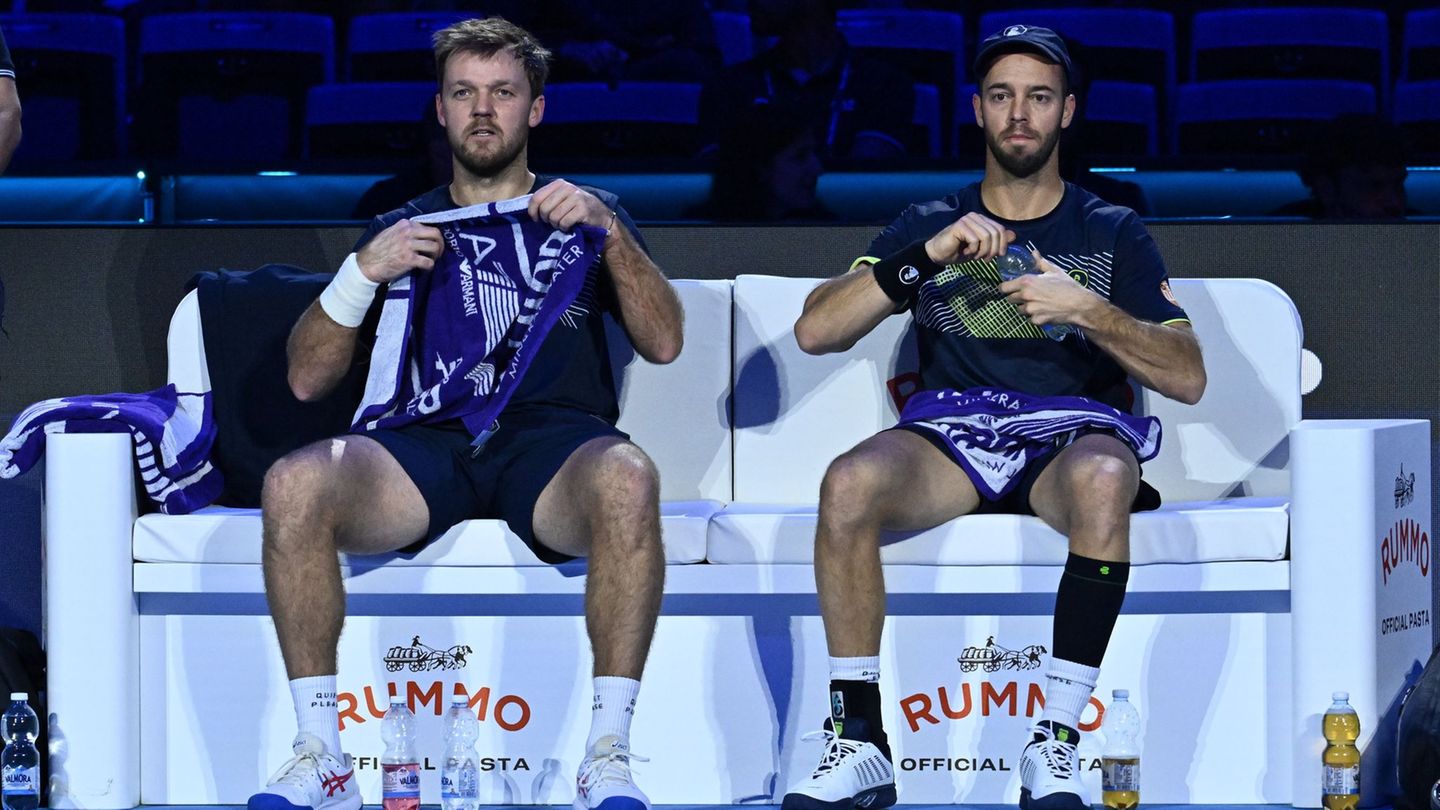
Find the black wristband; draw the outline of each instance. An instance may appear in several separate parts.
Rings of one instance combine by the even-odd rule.
[[[872,271],[879,288],[895,302],[905,304],[914,300],[922,283],[939,273],[944,268],[930,259],[925,247],[925,240],[918,240],[872,266]]]

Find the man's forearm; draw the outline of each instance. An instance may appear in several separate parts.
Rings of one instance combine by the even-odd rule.
[[[883,320],[896,312],[898,304],[887,295],[876,282],[870,264],[862,263],[847,273],[823,282],[807,296],[802,313],[794,328],[797,341],[802,350],[810,354],[824,354],[848,350],[857,341],[872,330]]]
[[[1200,348],[1193,331],[1188,324],[1165,325],[1136,319],[1113,305],[1105,302],[1079,324],[1088,338],[1113,358],[1132,377],[1146,387],[1179,401],[1194,405],[1203,394],[1207,380]]]
[[[311,304],[302,315],[290,335],[287,344],[288,369],[287,377],[291,390],[299,400],[308,402],[320,399],[327,395],[344,376],[352,362],[359,329],[342,326],[329,317],[318,301]]]
[[[671,284],[623,225],[616,225],[617,230],[607,242],[603,254],[615,288],[622,322],[638,354],[649,362],[668,363],[677,357],[683,345],[683,314],[679,298]]]
[[[11,159],[21,140],[22,131],[21,126],[21,113],[18,107],[0,109],[0,174],[5,171]]]

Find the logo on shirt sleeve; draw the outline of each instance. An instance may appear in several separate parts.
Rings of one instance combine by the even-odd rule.
[[[899,279],[903,284],[910,285],[915,283],[919,278],[920,274],[917,268],[912,265],[904,265],[899,272]]]
[[[1180,307],[1180,305],[1172,291],[1168,279],[1163,279],[1160,284],[1160,291],[1166,300],[1176,307]]]

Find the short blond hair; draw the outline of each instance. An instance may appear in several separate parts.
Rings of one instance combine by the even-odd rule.
[[[502,17],[495,16],[461,21],[434,33],[433,40],[437,81],[443,90],[444,67],[449,57],[458,52],[465,52],[488,58],[502,51],[508,51],[521,61],[534,99],[543,94],[552,55],[532,34]]]

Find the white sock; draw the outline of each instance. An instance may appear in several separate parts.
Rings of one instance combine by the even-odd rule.
[[[301,732],[313,734],[321,740],[329,753],[339,758],[342,752],[338,723],[336,675],[323,675],[296,679],[289,681],[297,717],[298,727]]]
[[[1061,723],[1078,730],[1081,714],[1088,702],[1098,681],[1100,669],[1056,658],[1052,658],[1046,677],[1045,702],[1041,719]]]
[[[830,679],[834,680],[857,681],[871,683],[877,683],[880,677],[879,664],[879,655],[858,657],[829,657]]]
[[[598,739],[608,735],[615,735],[628,744],[631,723],[640,684],[638,680],[616,676],[595,676],[594,681],[594,701],[592,707],[592,724],[587,743],[587,753]]]

